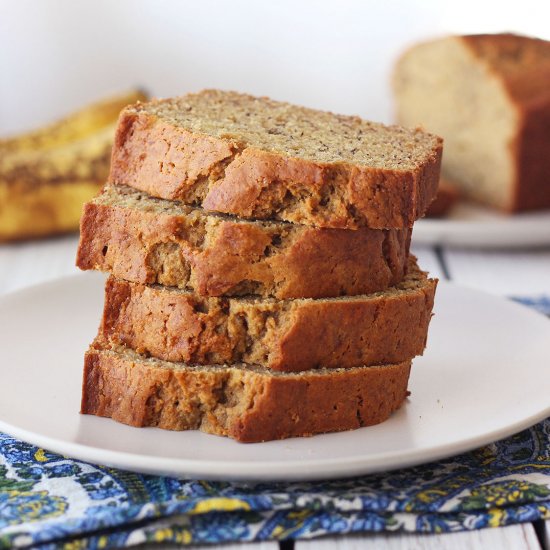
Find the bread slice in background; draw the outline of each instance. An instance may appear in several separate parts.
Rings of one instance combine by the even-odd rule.
[[[460,195],[507,212],[550,208],[550,42],[511,34],[487,35],[453,36],[418,44],[406,52],[398,61],[393,76],[397,122],[409,126],[419,125],[442,136],[446,144],[441,173],[459,186]]]
[[[338,115],[238,93],[207,90],[200,93],[128,107],[121,114],[115,142],[109,179],[113,183],[133,186],[151,195],[246,218],[283,220],[310,226],[353,229],[364,227],[379,229],[411,227],[414,221],[424,214],[437,189],[442,145],[438,137],[418,130],[367,122],[357,117]]]
[[[442,177],[440,179],[437,194],[435,198],[430,205],[425,215],[427,218],[438,218],[446,216],[460,199],[460,192],[457,185]]]

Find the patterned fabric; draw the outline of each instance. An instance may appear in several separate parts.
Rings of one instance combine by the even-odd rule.
[[[19,547],[31,544],[44,544],[43,548],[58,548],[64,540],[70,548],[99,548],[134,545],[147,541],[175,542],[184,544],[314,537],[322,534],[373,531],[443,532],[504,525],[550,517],[550,424],[549,420],[507,439],[455,458],[390,473],[336,481],[297,483],[233,484],[222,482],[185,481],[169,478],[141,475],[89,464],[56,455],[4,435],[0,435],[0,547]]]
[[[220,482],[187,481],[163,477],[142,475],[86,463],[54,454],[0,433],[0,548],[25,547],[81,549],[133,546],[145,542],[196,544],[313,537],[326,534],[373,531],[442,532],[492,527],[550,518],[550,418],[512,437],[450,459],[394,472],[326,482],[241,484]]]

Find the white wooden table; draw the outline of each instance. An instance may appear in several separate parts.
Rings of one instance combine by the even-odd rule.
[[[421,248],[415,247],[413,251],[418,257],[421,267],[440,279],[448,278],[459,284],[504,296],[525,296],[550,295],[550,249],[523,251],[489,251]],[[545,523],[516,525],[504,528],[440,535],[393,534],[389,535],[370,534],[336,537],[284,543],[269,542],[222,546],[225,550],[241,549],[248,550],[289,550],[370,549],[403,550],[407,549],[446,550],[467,548],[478,549],[550,549],[550,521]],[[26,286],[79,272],[73,265],[77,241],[75,235],[39,242],[6,245],[0,245],[0,293],[6,293]]]

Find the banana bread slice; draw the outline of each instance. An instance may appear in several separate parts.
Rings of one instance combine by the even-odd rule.
[[[135,187],[155,196],[247,218],[278,219],[313,226],[354,229],[360,227],[381,229],[410,227],[426,210],[437,190],[442,147],[441,139],[417,129],[413,130],[364,121],[358,117],[338,115],[233,92],[208,90],[195,94],[130,106],[121,113],[112,158],[110,181]]]
[[[135,282],[179,287],[209,296],[254,294],[279,298],[320,297],[363,294],[385,289],[401,280],[405,272],[410,240],[410,230],[375,230],[364,228],[355,231],[315,228],[282,222],[248,221],[150,197],[144,193],[129,187],[107,185],[102,194],[86,205],[81,221],[81,234],[76,264],[81,268],[108,271],[118,277]]]
[[[324,299],[302,299],[281,301],[272,299],[201,297],[193,293],[157,286],[145,286],[110,277],[106,284],[104,315],[99,334],[102,339],[129,347],[141,353],[170,361],[179,361],[202,364],[238,363],[255,364],[281,371],[302,371],[318,368],[342,368],[400,362],[421,354],[425,348],[437,281],[430,279],[411,261],[407,275],[401,283],[385,291],[369,295]]]
[[[81,413],[113,418],[119,422],[138,427],[152,426],[172,430],[196,430],[230,437],[242,442],[256,442],[354,429],[379,423],[387,419],[405,401],[411,361],[392,365],[309,371],[298,373],[278,373],[261,367],[239,366],[193,366],[143,357],[128,349],[103,347],[97,343],[87,352],[85,359]]]

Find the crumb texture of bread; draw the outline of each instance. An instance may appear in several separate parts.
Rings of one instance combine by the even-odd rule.
[[[239,365],[225,366],[191,366],[181,363],[171,363],[143,357],[130,350],[119,348],[104,348],[96,344],[90,348],[85,357],[81,413],[113,418],[119,422],[138,427],[152,426],[170,430],[199,430],[212,434],[230,437],[241,442],[258,442],[355,429],[379,423],[387,419],[405,401],[411,362],[407,361],[399,364],[348,369],[315,370],[298,373],[276,373],[259,367],[245,368]]]
[[[279,371],[294,372],[320,368],[344,368],[401,362],[422,353],[425,348],[437,281],[428,278],[411,259],[407,274],[403,281],[388,290],[369,295],[327,299],[303,299],[282,301],[270,299],[200,297],[196,294],[157,286],[145,286],[110,277],[106,283],[104,315],[98,338],[116,345],[123,345],[146,355],[169,361],[204,364],[242,363],[259,365]]]
[[[398,283],[405,273],[411,233],[409,229],[377,230],[362,228],[354,231],[317,228],[275,221],[250,221],[213,213],[164,200],[152,198],[142,192],[129,187],[108,185],[98,197],[86,205],[81,221],[81,234],[76,264],[81,268],[107,271],[120,278],[139,283],[173,286],[207,296],[230,296],[250,294],[281,299],[329,297],[370,293],[386,289]]]
[[[512,34],[484,35],[448,37],[416,45],[403,55],[396,65],[394,80],[398,122],[407,125],[421,125],[445,138],[445,152],[442,168],[443,175],[459,185],[461,195],[504,211],[517,211],[550,208],[550,42]]]
[[[442,150],[442,139],[418,129],[408,129],[368,122],[357,117],[338,115],[238,93],[207,90],[200,93],[130,106],[121,113],[114,146],[109,180],[114,183],[133,186],[151,195],[242,217],[260,219],[278,219],[310,226],[355,229],[361,226],[382,229],[410,227],[423,214],[436,193]]]

